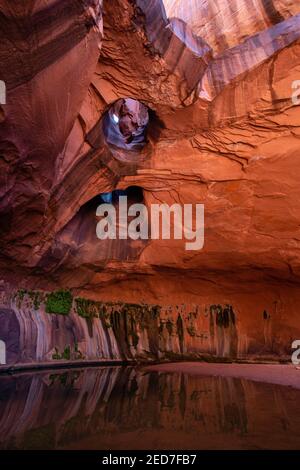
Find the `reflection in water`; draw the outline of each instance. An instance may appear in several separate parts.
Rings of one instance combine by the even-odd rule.
[[[104,368],[19,374],[14,376],[0,376],[0,449],[230,449],[234,448],[245,449],[267,448],[276,449],[300,449],[300,411],[298,407],[300,392],[287,387],[252,382],[242,379],[193,376],[180,373],[166,373],[148,372],[132,367]]]

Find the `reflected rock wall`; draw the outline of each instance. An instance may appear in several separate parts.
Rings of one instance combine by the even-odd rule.
[[[7,0],[0,0],[0,78],[7,84],[7,103],[0,108],[0,293],[9,298],[18,289],[49,291],[68,288],[76,296],[103,302],[155,305],[168,308],[172,331],[176,331],[180,305],[198,305],[203,314],[213,306],[232,306],[238,322],[229,334],[211,333],[209,323],[198,327],[200,337],[184,334],[184,339],[163,333],[155,336],[155,353],[203,351],[223,356],[262,355],[289,356],[292,341],[300,337],[300,326],[298,310],[300,273],[299,103],[292,99],[294,82],[300,79],[300,12],[298,2],[283,0],[264,2],[235,1],[115,0],[35,0],[13,3]],[[114,241],[102,244],[95,239],[95,198],[102,194],[131,187],[141,188],[147,209],[156,203],[205,204],[205,243],[202,251],[185,251],[185,240]],[[71,343],[68,318],[60,318],[56,329],[42,311],[40,321],[34,310],[18,311],[9,300],[2,307],[12,312],[12,320],[6,319],[0,329],[14,328],[17,336],[23,324],[29,325],[29,350],[36,350],[36,337],[41,338],[38,351],[27,356],[39,361],[59,345],[58,356]],[[136,100],[148,109],[147,135],[141,150],[134,154],[127,148],[121,149],[105,136],[104,116],[122,99]],[[95,340],[85,340],[85,355],[89,357],[126,355],[131,345],[122,348],[117,334],[107,335],[99,324]],[[75,318],[70,328],[78,338],[88,338],[83,320]],[[145,351],[152,350],[140,330],[139,343]],[[52,330],[61,330],[62,344],[58,342]]]
[[[297,402],[299,391],[284,387],[252,382],[244,379],[213,377],[194,377],[179,373],[167,374],[151,373],[136,369],[115,367],[52,373],[26,374],[9,377],[0,377],[1,394],[0,407],[0,449],[7,449],[86,449],[140,449],[255,449],[259,448],[280,449],[294,449],[299,447],[299,413]]]

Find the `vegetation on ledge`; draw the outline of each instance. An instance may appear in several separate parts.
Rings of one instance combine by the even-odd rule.
[[[80,360],[84,359],[84,355],[82,353],[78,348],[78,345],[75,341],[74,350],[72,350],[71,346],[67,345],[64,349],[62,353],[60,353],[57,347],[55,347],[55,351],[52,355],[52,359],[55,360],[68,360],[66,361],[75,360]]]
[[[23,302],[25,298],[27,295],[32,303],[33,308],[37,311],[40,307],[41,303],[43,302],[45,298],[45,294],[43,292],[39,291],[27,290],[28,289],[20,288],[15,294],[13,298],[16,301],[18,308],[21,308]]]
[[[72,295],[70,291],[59,290],[51,293],[47,295],[46,300],[46,312],[52,314],[56,314],[67,315],[70,313],[72,306]]]
[[[99,316],[99,305],[100,303],[95,301],[84,298],[78,297],[80,298],[75,298],[76,310],[77,314],[82,317],[85,318],[89,318],[91,319]]]

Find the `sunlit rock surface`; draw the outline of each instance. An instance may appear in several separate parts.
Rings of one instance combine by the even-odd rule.
[[[292,83],[300,78],[300,9],[296,1],[255,2],[261,7],[255,9],[249,1],[217,1],[164,2],[139,0],[91,1],[32,1],[20,4],[0,0],[0,76],[7,84],[7,105],[2,106],[0,137],[1,276],[4,308],[10,310],[13,291],[23,287],[48,291],[68,287],[76,294],[97,300],[168,306],[170,318],[176,325],[179,305],[198,305],[203,313],[215,305],[231,305],[235,313],[235,350],[247,355],[264,353],[278,357],[288,354],[293,340],[300,337],[298,308],[300,301],[300,225],[299,152],[300,120],[299,107],[292,102]],[[103,243],[96,238],[95,198],[102,194],[130,186],[142,187],[146,207],[158,202],[205,203],[205,245],[202,251],[186,252],[184,240],[157,240]],[[150,112],[146,143],[138,155],[112,145],[104,135],[103,116],[121,98],[132,98],[146,105]],[[207,328],[199,322],[197,335],[204,335]],[[196,335],[194,348],[206,350]]]
[[[179,18],[186,22],[196,34],[200,36],[213,48],[214,54],[218,54],[228,49],[240,44],[247,38],[285,20],[300,12],[300,6],[298,2],[293,0],[274,0],[268,1],[260,0],[254,1],[250,0],[217,0],[213,1],[207,0],[163,0],[167,16],[170,18]]]

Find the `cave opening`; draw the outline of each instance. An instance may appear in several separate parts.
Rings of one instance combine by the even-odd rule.
[[[144,199],[143,189],[138,186],[130,186],[125,189],[117,189],[107,193],[103,193],[98,196],[97,199],[98,204],[104,203],[107,204],[118,204],[120,196],[127,196],[128,203],[131,204],[139,203],[143,203]]]
[[[131,238],[136,240],[141,238],[141,230],[146,220],[147,215],[144,210],[145,207],[143,189],[138,186],[130,186],[125,189],[118,189],[108,193],[99,194],[98,202],[99,206],[97,208],[96,215],[101,217],[100,221],[96,230],[98,238],[103,239],[110,238],[114,239],[118,238],[123,239]],[[130,236],[128,235],[129,225],[135,221],[136,222],[131,230],[135,230],[135,235],[131,232]],[[146,237],[143,239],[148,239],[148,221],[145,228]],[[109,229],[111,230],[110,235],[107,235]],[[105,231],[103,228],[103,222],[105,227]],[[99,224],[99,233],[98,230],[98,226]]]
[[[130,238],[122,239],[119,237],[114,239],[110,238],[100,240],[97,236],[96,228],[99,221],[97,214],[98,208],[106,204],[112,205],[118,214],[120,207],[120,196],[127,196],[128,208],[134,204],[144,204],[144,198],[143,188],[136,186],[130,186],[124,189],[116,189],[112,191],[103,193],[99,193],[83,204],[79,210],[60,233],[58,238],[55,252],[48,254],[45,260],[48,264],[51,262],[53,266],[61,265],[62,260],[69,263],[69,266],[88,265],[97,265],[112,259],[122,261],[136,259],[149,240],[139,239],[135,240]],[[128,216],[128,224],[135,218],[132,216]],[[116,227],[119,231],[120,224],[118,218]],[[137,233],[141,228],[137,226]]]
[[[149,123],[149,111],[147,106],[137,100],[130,98],[122,98],[113,103],[104,116],[103,121],[103,131],[108,144],[127,150],[141,150],[147,142],[147,131]]]
[[[139,186],[130,186],[124,189],[116,189],[109,192],[103,193],[99,193],[92,198],[83,205],[75,216],[72,220],[79,217],[82,218],[86,218],[87,216],[91,216],[94,218],[96,213],[97,207],[102,204],[111,204],[117,207],[121,196],[127,196],[128,205],[139,203],[140,204],[144,203],[144,194],[143,189]]]

